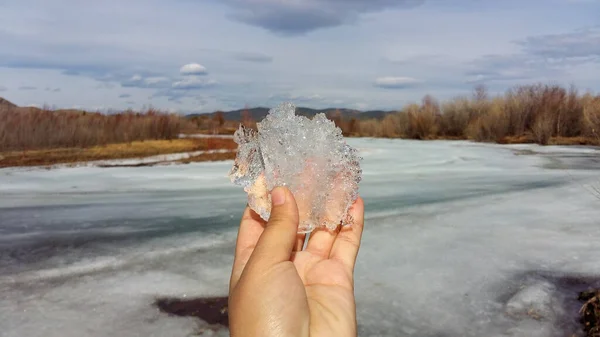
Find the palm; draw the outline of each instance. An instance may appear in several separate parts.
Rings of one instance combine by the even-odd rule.
[[[253,282],[260,285],[254,287],[243,285],[249,289],[239,290],[237,284],[245,270],[261,236],[265,229],[265,222],[248,208],[244,214],[239,233],[232,276],[231,295],[237,292],[260,293],[261,298],[271,298],[269,305],[276,312],[281,312],[277,320],[290,325],[298,324],[298,321],[305,321],[309,328],[309,336],[351,336],[356,334],[356,324],[353,282],[353,270],[363,226],[363,200],[359,198],[350,211],[355,221],[354,225],[341,228],[336,231],[318,230],[312,232],[305,249],[301,250],[305,235],[297,235],[295,245],[288,254],[288,258],[277,261],[261,269],[261,274]],[[284,295],[285,301],[278,300]]]
[[[341,320],[355,320],[354,315],[355,309],[352,272],[338,260],[324,259],[307,251],[303,251],[296,254],[293,263],[304,286],[308,305],[310,311],[311,331],[311,336],[330,336],[337,335],[350,336],[350,332],[329,331],[330,323]],[[356,322],[348,322],[347,327],[353,327]]]

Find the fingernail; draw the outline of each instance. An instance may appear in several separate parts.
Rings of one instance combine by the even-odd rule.
[[[284,204],[285,202],[286,197],[284,189],[281,187],[276,187],[271,191],[272,202],[274,206],[278,206]]]

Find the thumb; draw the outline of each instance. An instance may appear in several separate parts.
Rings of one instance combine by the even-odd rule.
[[[289,260],[296,241],[299,219],[298,208],[293,194],[286,187],[275,187],[271,193],[272,206],[269,220],[265,228],[258,241],[249,263],[265,266],[271,266],[278,263]]]

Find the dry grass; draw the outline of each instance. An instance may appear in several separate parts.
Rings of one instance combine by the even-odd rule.
[[[590,137],[586,137],[581,136],[577,137],[553,137],[548,140],[548,145],[600,145],[598,138]]]
[[[481,112],[474,114],[474,120],[467,124],[467,129],[465,133],[468,137],[470,139],[483,142],[500,142],[508,136],[509,132],[509,121],[506,115],[502,109],[502,102],[495,100],[485,106],[485,110],[481,110]]]
[[[96,146],[88,148],[69,148],[47,149],[28,151],[20,151],[4,152],[0,153],[0,168],[16,166],[39,166],[100,160],[138,158],[166,154],[221,149],[227,149],[232,150],[237,148],[237,144],[231,139],[213,138],[195,139],[158,140],[146,141],[137,141],[129,143],[115,144],[111,144],[104,146]]]
[[[382,119],[345,119],[339,112],[329,116],[346,136],[427,139],[470,139],[476,141],[506,143],[526,143],[535,142],[541,144],[579,145],[600,144],[600,96],[589,93],[580,94],[575,87],[565,88],[555,85],[536,84],[511,88],[505,94],[490,98],[484,86],[476,87],[471,97],[460,97],[441,103],[428,94],[419,104],[409,104],[401,111],[387,115]],[[236,149],[236,144],[230,139],[176,139],[179,133],[231,134],[238,128],[239,122],[225,120],[224,114],[202,115],[189,119],[151,109],[143,113],[129,111],[110,115],[70,110],[52,111],[48,109],[20,108],[4,104],[0,106],[0,167],[42,165],[94,160],[128,158],[209,149]],[[187,161],[230,159],[232,154],[208,154]],[[247,111],[242,117],[242,123],[248,127],[257,127]]]
[[[446,102],[442,105],[442,111],[445,112],[441,115],[440,126],[440,131],[447,136],[452,137],[462,138],[466,137],[466,133],[470,120],[470,115],[464,112],[472,110],[471,102],[466,98],[462,97],[458,97],[450,101]]]
[[[194,162],[218,161],[227,160],[233,160],[236,156],[236,152],[233,151],[229,152],[222,152],[206,153],[196,156],[192,156],[192,157],[179,160],[177,162],[184,164],[188,164]]]
[[[520,144],[535,143],[535,140],[531,134],[523,134],[525,135],[515,136],[507,136],[503,138],[498,140],[498,143],[505,144]]]
[[[363,120],[359,122],[357,127],[356,136],[365,137],[383,137],[383,123],[376,119],[369,119],[367,120]]]
[[[420,104],[408,104],[400,112],[386,116],[383,120],[372,119],[355,121],[352,130],[343,130],[345,134],[360,136],[421,139],[469,139],[474,141],[508,143],[521,142],[535,142],[543,145],[550,144],[597,144],[600,137],[600,97],[589,93],[581,95],[575,87],[566,88],[556,85],[535,84],[515,87],[508,90],[505,94],[490,98],[483,86],[476,87],[471,98],[465,97],[458,97],[440,104],[432,96],[426,95]],[[344,126],[343,120],[336,123]]]
[[[101,160],[135,158],[174,153],[208,150],[238,148],[232,139],[209,138],[195,139],[177,139],[178,135],[183,131],[197,132],[197,125],[183,117],[150,109],[142,113],[131,111],[113,114],[90,113],[85,111],[24,108],[3,104],[0,108],[0,167],[21,166],[38,166]],[[228,125],[220,114],[210,122],[220,129],[229,132]]]
[[[592,337],[600,337],[600,290],[592,290],[590,291],[585,291],[580,293],[578,297],[579,301],[586,301],[583,305],[580,310],[580,320],[583,325],[583,328],[587,336]]]
[[[408,138],[419,139],[431,139],[436,138],[439,127],[438,128],[440,113],[440,107],[436,100],[431,96],[427,95],[423,99],[421,106],[413,104],[405,108],[405,111],[408,117],[405,134]]]
[[[189,118],[189,123],[181,132],[190,134],[195,133],[225,135],[232,135],[239,127],[239,122],[230,120],[226,120],[223,113],[218,111],[213,115],[200,115]],[[248,111],[246,110],[242,112],[241,120],[242,118],[242,123],[245,127],[256,129],[256,122],[251,117]]]
[[[26,108],[12,108],[4,108],[0,113],[0,151],[16,151],[61,148],[85,148],[94,146],[145,140],[176,139],[183,128],[189,121],[177,115],[164,113],[151,109],[141,113],[130,111],[114,114],[91,113],[83,111],[66,110],[52,111],[48,109]]]
[[[600,96],[593,97],[589,94],[584,96],[582,100],[583,110],[583,120],[585,121],[583,131],[584,135],[591,137],[600,137]]]

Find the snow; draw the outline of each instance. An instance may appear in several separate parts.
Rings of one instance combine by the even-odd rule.
[[[531,285],[525,286],[514,295],[506,304],[506,313],[514,317],[523,317],[528,316],[539,319],[552,319],[554,315],[553,294],[556,290],[554,285],[548,282],[541,281]]]
[[[232,150],[224,149],[217,150],[211,150],[187,152],[150,156],[138,158],[101,160],[82,162],[49,165],[45,166],[34,166],[26,168],[5,168],[0,170],[7,172],[13,171],[34,170],[41,170],[78,167],[107,167],[132,166],[140,166],[160,164],[172,164],[172,162],[197,156],[204,154],[223,153],[233,152]]]
[[[591,191],[600,185],[600,166],[596,161],[596,148],[486,145],[462,142],[350,139],[350,144],[361,151],[363,176],[359,191],[366,204],[366,227],[355,273],[359,336],[564,336],[577,331],[577,289],[600,279],[600,251],[596,246],[600,233],[600,199]],[[233,161],[132,168],[75,167],[50,170],[0,169],[0,336],[187,336],[199,331],[202,324],[192,319],[171,317],[160,313],[151,305],[156,297],[220,296],[226,294],[236,230],[246,199],[245,193],[228,181],[227,174]]]

